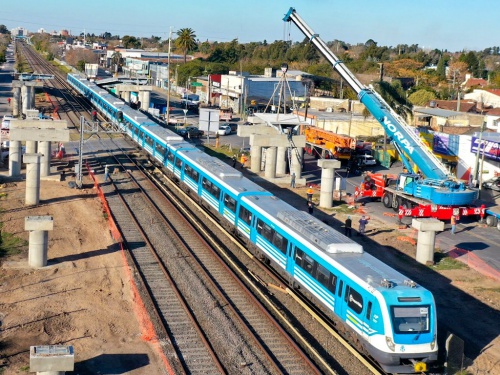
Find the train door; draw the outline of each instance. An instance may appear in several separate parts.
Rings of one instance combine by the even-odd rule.
[[[364,304],[363,297],[357,290],[346,283],[343,300],[344,303],[342,304],[344,309],[343,315],[348,323],[354,326],[357,331],[362,333],[363,336],[367,337],[366,326],[366,314],[363,313],[364,308]]]
[[[339,316],[343,318],[344,318],[345,312],[345,305],[343,295],[344,297],[344,288],[345,284],[343,280],[339,280],[339,286],[337,292],[335,307],[335,313]]]

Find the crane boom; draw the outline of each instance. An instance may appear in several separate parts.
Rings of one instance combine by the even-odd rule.
[[[326,44],[302,19],[292,6],[285,16],[283,20],[287,22],[292,21],[303,33],[314,44],[327,60],[331,63],[333,67],[357,94],[359,99],[366,107],[374,117],[383,127],[399,151],[405,151],[401,154],[404,163],[407,168],[411,169],[408,159],[411,159],[419,169],[427,178],[438,181],[455,180],[444,165],[427,147],[422,141],[413,128],[406,124],[403,118],[396,113],[375,90],[364,85],[354,76],[337,56],[330,50]]]

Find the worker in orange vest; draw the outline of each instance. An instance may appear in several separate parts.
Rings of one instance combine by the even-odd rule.
[[[312,187],[312,185],[310,186],[309,187],[307,191],[307,199],[308,201],[312,201],[312,199],[314,191]]]
[[[243,153],[240,160],[241,164],[241,168],[244,168],[246,163],[248,159],[246,155],[244,154]]]

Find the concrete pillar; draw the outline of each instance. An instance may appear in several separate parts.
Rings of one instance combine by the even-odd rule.
[[[21,153],[22,149],[21,145],[21,141],[10,141],[9,145],[9,176],[16,177],[20,176],[21,172]]]
[[[28,92],[28,88],[26,85],[22,85],[24,86],[21,86],[21,92],[22,110],[22,114],[26,114],[27,113],[27,109],[29,109],[28,105],[29,97]]]
[[[287,147],[279,147],[277,148],[276,167],[276,174],[279,175],[285,175],[287,170]]]
[[[302,164],[301,162],[303,158],[303,148],[301,147],[299,148],[292,148],[291,151],[291,169],[290,173],[295,173],[297,179],[300,179],[302,175]],[[300,162],[299,160],[298,158],[300,158]]]
[[[334,175],[336,168],[340,168],[341,162],[337,160],[331,159],[318,159],[318,167],[322,168],[321,179],[320,201],[319,203],[320,207],[329,208],[333,206]]]
[[[277,147],[268,147],[266,151],[265,172],[265,177],[268,179],[274,179],[276,176],[276,163],[277,151]]]
[[[43,156],[41,158],[40,170],[40,174],[42,177],[46,177],[50,175],[51,152],[51,142],[49,141],[40,141],[38,144],[38,149]]]
[[[435,241],[436,231],[444,231],[444,222],[438,220],[433,218],[419,218],[412,220],[412,227],[418,230],[417,246],[416,259],[418,262],[423,264],[434,263],[434,257]]]
[[[25,218],[25,230],[30,231],[29,238],[29,266],[33,268],[39,268],[47,266],[48,242],[48,231],[53,229],[53,216],[29,216]]]
[[[126,103],[130,103],[131,93],[130,91],[123,91],[122,93],[122,97],[123,99]]]
[[[259,173],[261,171],[262,151],[262,147],[260,146],[251,146],[250,156],[251,158],[250,170],[255,173]]]
[[[37,141],[26,141],[26,153],[37,153]]]
[[[19,87],[13,87],[12,109],[13,116],[16,117],[20,115],[21,95],[21,88]]]
[[[35,86],[28,86],[29,105],[29,107],[28,109],[33,109],[35,106],[36,101],[35,94]]]
[[[40,346],[30,346],[30,361],[29,366],[31,372],[35,372],[39,375],[63,375],[67,371],[74,371],[74,351],[73,346],[53,345],[44,345]]]
[[[150,91],[142,91],[142,100],[140,100],[141,102],[141,109],[145,111],[147,111],[150,105]]]
[[[30,154],[26,153],[23,157],[23,161],[27,164],[26,169],[26,189],[25,204],[26,206],[35,205],[39,205],[40,187],[40,159],[42,155],[37,153],[32,153]]]

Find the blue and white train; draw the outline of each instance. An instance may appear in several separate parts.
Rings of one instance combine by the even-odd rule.
[[[437,341],[436,305],[431,293],[363,250],[363,247],[307,213],[293,207],[243,176],[241,172],[221,161],[204,153],[175,133],[163,128],[139,112],[130,108],[114,96],[83,77],[69,73],[68,80],[75,89],[88,99],[106,117],[121,124],[128,135],[150,154],[153,161],[162,166],[168,175],[179,182],[180,186],[206,208],[218,216],[222,224],[244,240],[251,252],[274,268],[294,286],[330,315],[341,331],[362,351],[370,355],[388,372],[410,373],[426,371],[428,364],[436,361],[438,352]]]

